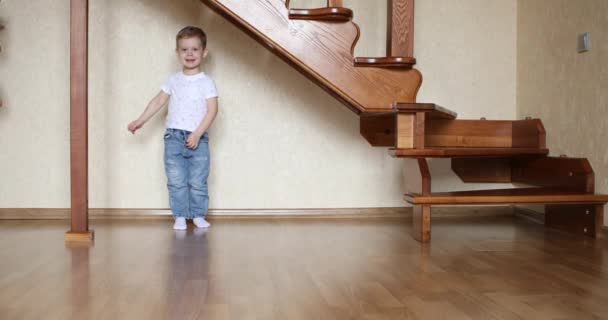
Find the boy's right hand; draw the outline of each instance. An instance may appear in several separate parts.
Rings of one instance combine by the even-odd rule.
[[[128,125],[128,129],[132,134],[136,134],[134,133],[144,125],[137,120],[134,121],[133,121]]]

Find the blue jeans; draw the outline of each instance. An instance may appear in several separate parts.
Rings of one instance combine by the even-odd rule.
[[[186,146],[186,142],[191,132],[182,130],[170,128],[166,130],[164,137],[164,159],[170,205],[174,217],[182,217],[190,219],[197,217],[203,217],[207,214],[209,201],[207,179],[209,174],[210,164],[210,156],[208,142],[209,138],[207,132],[202,136],[196,149],[190,149]]]

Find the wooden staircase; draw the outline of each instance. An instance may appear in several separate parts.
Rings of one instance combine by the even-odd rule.
[[[355,66],[353,51],[359,37],[359,27],[351,21],[337,22],[332,19],[321,21],[311,16],[311,20],[293,20],[289,18],[288,1],[280,0],[200,0],[248,34],[293,67],[356,113],[391,111],[394,101],[414,103],[422,81],[422,76],[418,70],[411,68],[363,68]],[[397,36],[395,42],[402,41]]]
[[[370,58],[355,58],[353,52],[360,33],[358,26],[352,22],[353,11],[342,7],[342,0],[328,0],[327,7],[314,9],[289,9],[289,0],[200,0],[233,23],[359,115],[361,135],[374,147],[388,147],[392,157],[403,158],[408,175],[405,200],[414,206],[413,236],[421,242],[429,242],[431,237],[431,206],[440,205],[545,204],[545,222],[547,226],[593,237],[603,225],[603,206],[608,200],[608,195],[595,195],[593,170],[587,160],[563,157],[548,157],[549,152],[545,144],[545,131],[540,119],[512,120],[459,120],[454,112],[434,104],[416,103],[416,96],[422,80],[421,73],[412,67],[416,61],[413,57],[413,16],[414,0],[388,0],[389,16],[387,51],[386,57]],[[501,182],[524,185],[514,189],[468,191],[433,193],[427,158],[451,158],[453,171],[466,183]]]

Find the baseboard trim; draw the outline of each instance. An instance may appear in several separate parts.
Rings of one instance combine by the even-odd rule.
[[[265,218],[408,218],[412,216],[412,207],[391,207],[389,208],[329,208],[307,209],[211,209],[208,214],[211,219],[232,219],[237,218],[242,219]],[[8,208],[0,208],[0,220],[69,220],[69,208],[18,208],[14,209]],[[167,209],[89,209],[89,218],[93,220],[98,219],[171,219],[171,212]],[[433,207],[433,218],[455,218],[475,216],[496,216],[513,215],[513,210],[511,206],[498,207],[461,206],[457,207]]]
[[[293,218],[334,218],[367,217],[371,218],[378,217],[404,217],[412,214],[411,208],[405,207],[397,208],[350,208],[286,209],[211,209],[207,215],[213,219],[234,218],[286,217]],[[167,209],[89,209],[89,219],[171,219],[171,212]],[[6,208],[0,208],[0,220],[64,220],[69,219],[69,215],[70,209],[62,208],[57,209],[41,208],[18,208],[14,209]]]
[[[0,220],[64,220],[69,218],[69,214],[70,210],[63,208],[0,208]]]

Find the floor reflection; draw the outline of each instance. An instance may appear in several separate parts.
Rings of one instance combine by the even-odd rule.
[[[70,309],[69,312],[70,319],[91,319],[90,308],[90,296],[91,292],[90,283],[91,272],[90,267],[90,251],[93,245],[89,243],[67,242],[65,248],[69,251],[71,260],[70,271],[70,281],[69,292],[66,296],[68,297]]]
[[[210,251],[208,235],[209,229],[204,229],[194,228],[190,227],[187,231],[175,231],[174,237],[171,240],[171,253],[169,256],[169,273],[167,277],[167,298],[166,319],[193,319],[199,317],[203,311],[208,295],[210,285],[209,276]]]

